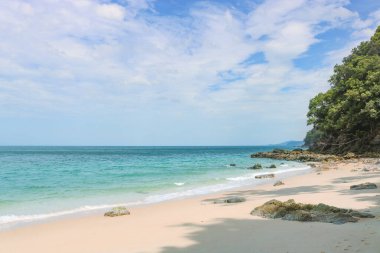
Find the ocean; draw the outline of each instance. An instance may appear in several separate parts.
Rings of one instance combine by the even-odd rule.
[[[273,179],[264,180],[254,179],[255,175],[271,172],[276,174],[276,179],[283,178],[296,174],[306,173],[310,168],[301,163],[266,159],[252,159],[249,154],[271,150],[277,146],[265,146],[187,147],[34,147],[14,147],[0,147],[0,229],[6,228],[25,223],[64,216],[103,210],[119,205],[129,206],[152,203],[173,199],[215,192],[241,186],[256,185]],[[261,170],[250,170],[246,168],[260,162],[265,167]],[[277,168],[273,169],[265,168],[274,163]]]

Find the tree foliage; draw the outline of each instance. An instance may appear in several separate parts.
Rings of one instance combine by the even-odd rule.
[[[305,141],[312,150],[323,152],[340,153],[344,153],[348,151],[361,152],[380,150],[380,25],[375,33],[369,41],[363,42],[357,47],[353,49],[351,54],[343,59],[342,64],[334,66],[334,72],[329,81],[331,86],[327,92],[318,94],[309,102],[308,123],[314,127],[307,134]]]

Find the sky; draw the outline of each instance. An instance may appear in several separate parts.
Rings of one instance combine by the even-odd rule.
[[[302,140],[310,126],[306,125],[309,99],[329,88],[328,80],[335,66],[361,41],[369,39],[380,22],[380,1],[376,0],[258,0],[216,0],[212,1],[188,0],[23,0],[2,0],[0,4],[0,145],[261,145],[293,140]]]

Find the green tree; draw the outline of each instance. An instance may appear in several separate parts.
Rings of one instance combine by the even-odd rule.
[[[336,153],[344,153],[348,151],[360,152],[375,151],[380,151],[380,25],[375,33],[369,41],[363,42],[357,47],[353,49],[351,54],[343,59],[342,64],[334,66],[334,73],[330,78],[329,82],[331,86],[329,90],[324,93],[320,93],[311,100],[309,105],[308,120],[308,124],[314,127],[308,132],[305,141],[313,151]]]

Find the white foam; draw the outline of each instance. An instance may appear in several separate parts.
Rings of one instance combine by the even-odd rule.
[[[254,173],[247,176],[243,176],[237,177],[226,178],[229,182],[222,184],[213,185],[200,187],[186,190],[177,192],[173,192],[164,194],[160,194],[149,196],[144,199],[144,203],[154,203],[181,198],[217,192],[243,186],[252,185],[252,186],[262,184],[267,182],[269,180],[255,179],[255,175],[256,176],[264,173]],[[279,176],[275,180],[281,179],[309,171],[311,168],[309,165],[304,167],[297,167],[289,169],[270,172]],[[268,179],[273,180],[275,179]]]
[[[68,215],[87,212],[91,211],[100,210],[104,209],[111,208],[122,205],[135,205],[142,204],[142,202],[134,202],[132,203],[123,203],[108,205],[98,205],[90,206],[88,205],[73,209],[72,209],[56,212],[47,213],[43,214],[21,215],[8,215],[0,216],[0,225],[5,225],[20,222],[28,222],[41,220]]]
[[[242,181],[246,180],[253,179],[256,177],[254,176],[259,174],[253,174],[248,176],[231,177],[226,178],[226,180],[231,181]]]
[[[163,194],[159,194],[150,196],[144,199],[144,203],[156,203],[164,201],[193,196],[216,192],[228,189],[234,188],[236,187],[235,185],[227,184],[217,184],[219,185],[206,186],[182,191]]]
[[[226,178],[226,180],[231,181],[244,181],[248,180],[255,179],[255,176],[263,174],[267,174],[270,172],[268,171],[264,171],[266,172],[254,173],[250,174],[245,176],[231,177]],[[289,169],[283,170],[274,171],[270,171],[271,174],[279,174],[295,172],[300,171],[304,171],[310,169],[309,165],[304,167],[297,167]]]
[[[130,206],[160,202],[175,199],[217,192],[234,188],[246,185],[257,185],[266,181],[264,180],[254,180],[256,175],[264,174],[262,173],[254,173],[246,176],[232,177],[226,178],[228,182],[223,184],[211,185],[175,192],[153,195],[147,197],[141,201],[123,203],[104,205],[88,205],[73,209],[50,213],[26,215],[12,215],[14,214],[0,216],[0,227],[15,224],[22,222],[31,222],[46,219],[86,212],[112,208],[118,206]],[[306,172],[311,169],[308,165],[307,167],[298,167],[289,169],[269,172],[275,174],[282,174],[281,178],[289,177],[300,173],[301,172]],[[185,182],[176,182],[175,185],[181,186],[185,184]]]

